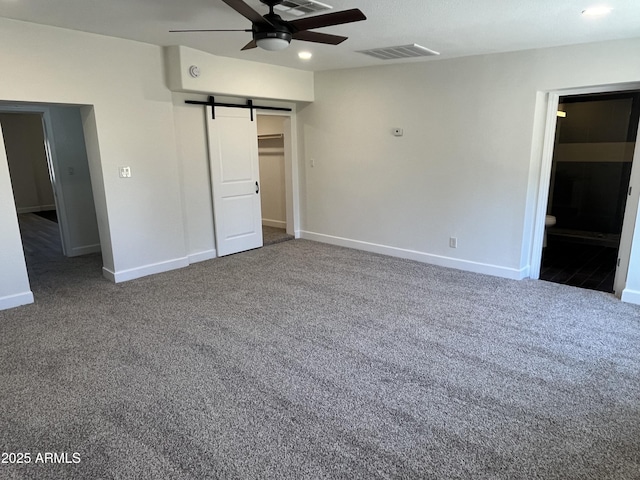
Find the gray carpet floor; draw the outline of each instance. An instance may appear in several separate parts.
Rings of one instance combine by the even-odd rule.
[[[116,285],[101,278],[99,255],[29,265],[36,304],[0,312],[0,443],[3,452],[30,452],[31,464],[0,464],[0,479],[29,479],[550,479],[611,480],[640,479],[640,307],[621,303],[608,294],[540,281],[510,281],[300,240],[295,240]],[[36,463],[37,453],[78,454],[79,464]]]

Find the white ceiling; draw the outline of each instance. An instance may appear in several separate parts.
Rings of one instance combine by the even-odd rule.
[[[0,0],[0,16],[15,19],[135,40],[158,45],[183,45],[218,55],[309,70],[322,70],[414,61],[432,61],[444,58],[636,37],[640,37],[640,0],[320,0],[333,6],[333,12],[358,7],[369,19],[365,21],[316,30],[350,37],[343,45],[331,46],[295,41],[285,51],[269,52],[258,49],[241,52],[241,48],[251,40],[251,34],[242,32],[206,33],[168,33],[170,29],[204,28],[235,29],[251,28],[250,22],[219,0]],[[360,54],[357,50],[409,44],[416,43],[442,53],[438,58],[383,61]],[[585,7],[604,3],[614,8],[612,13],[602,18],[586,18],[580,14]],[[257,0],[245,0],[256,10],[264,14],[268,9]],[[302,50],[312,51],[313,59],[305,62],[298,59],[297,53]]]

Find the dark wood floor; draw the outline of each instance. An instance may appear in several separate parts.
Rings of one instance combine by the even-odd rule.
[[[27,266],[38,262],[54,260],[59,260],[64,258],[60,236],[59,226],[56,222],[46,219],[39,215],[32,213],[18,215],[19,224]]]
[[[47,211],[34,212],[34,214],[41,217],[56,223],[58,223],[57,212],[56,210],[45,210]]]
[[[618,249],[610,246],[583,244],[559,239],[549,236],[548,243],[543,253],[540,279],[563,284],[612,293],[613,291]]]

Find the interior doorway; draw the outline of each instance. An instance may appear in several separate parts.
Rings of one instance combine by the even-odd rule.
[[[62,261],[66,258],[101,252],[97,223],[80,107],[43,104],[8,104],[0,104],[0,118],[14,199],[16,207],[26,264],[30,275],[39,269],[33,267],[44,262]]]
[[[621,256],[619,252],[621,243],[640,114],[640,90],[563,96],[559,97],[549,186],[540,274],[539,279],[612,293],[616,290],[616,277],[620,275]]]
[[[286,146],[290,143],[289,134],[285,132],[285,124],[288,117],[277,115],[265,115],[259,114],[257,118],[259,168],[261,188],[260,192],[261,198],[261,208],[263,239],[263,244],[268,245],[290,240],[295,237],[287,232],[288,228],[287,215],[287,193],[288,187],[286,176],[287,155],[291,148]]]
[[[45,260],[51,261],[64,256],[64,247],[61,239],[62,235],[59,226],[57,209],[50,166],[50,159],[47,153],[42,114],[38,113],[13,113],[1,112],[0,117],[0,124],[2,128],[6,153],[25,257],[27,266]]]

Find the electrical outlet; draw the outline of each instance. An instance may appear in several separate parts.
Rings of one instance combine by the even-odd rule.
[[[457,237],[450,237],[449,242],[450,249],[451,248],[457,248]]]
[[[127,178],[131,177],[131,168],[128,166],[124,167],[120,167],[119,170],[119,176],[122,178]]]

